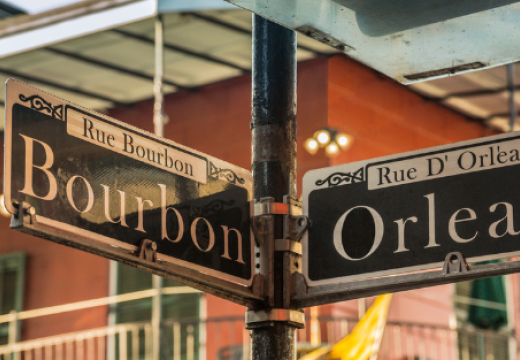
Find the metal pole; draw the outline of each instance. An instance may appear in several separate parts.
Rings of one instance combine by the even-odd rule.
[[[508,339],[509,355],[508,360],[517,360],[517,342],[515,334],[516,324],[516,315],[515,317],[516,308],[514,300],[514,290],[513,283],[514,275],[507,275],[502,277],[505,285],[506,298],[507,314],[507,325],[509,338]]]
[[[155,135],[163,137],[165,120],[164,111],[163,80],[164,57],[163,53],[164,39],[164,27],[162,15],[158,15],[155,24],[155,69],[153,90],[154,96],[154,106],[153,113],[154,131]],[[153,281],[153,287],[157,292],[152,301],[152,347],[152,360],[160,360],[160,355],[161,323],[162,317],[162,296],[163,278],[157,275],[152,275]]]
[[[116,296],[118,289],[118,281],[119,266],[117,261],[110,260],[109,265],[109,296]],[[107,351],[106,360],[116,360],[116,346],[115,335],[111,334],[107,336]],[[117,308],[118,304],[114,302],[108,305],[109,312],[108,317],[108,326],[112,328],[116,325],[117,321]]]
[[[163,76],[163,67],[164,57],[163,53],[164,41],[163,37],[164,35],[164,28],[162,16],[159,14],[155,22],[155,69],[153,89],[154,99],[153,119],[154,125],[154,134],[163,137],[164,129],[164,125],[166,122],[166,118],[164,115]]]
[[[160,360],[160,349],[161,331],[162,309],[162,296],[163,278],[157,275],[153,275],[153,288],[158,291],[152,300],[152,317],[151,321],[152,329],[152,360]]]
[[[516,122],[516,115],[517,117],[515,102],[515,90],[514,71],[515,63],[511,63],[507,65],[507,73],[509,92],[509,99],[510,121],[510,131],[514,131],[514,129]]]
[[[296,33],[253,14],[253,58],[252,81],[252,166],[255,201],[267,197],[273,197],[275,202],[282,203],[284,195],[296,196]],[[252,337],[251,350],[252,360],[272,360],[296,359],[296,327],[288,321],[266,321],[247,325]],[[289,309],[287,285],[288,269],[290,265],[290,254],[278,251],[272,254],[274,261],[274,283],[266,285],[273,288],[273,298],[271,302],[275,309]],[[283,239],[283,228],[282,217],[275,219],[274,239]],[[259,309],[267,311],[271,309]]]

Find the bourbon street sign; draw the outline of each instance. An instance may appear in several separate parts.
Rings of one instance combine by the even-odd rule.
[[[511,133],[392,156],[311,171],[305,175],[303,183],[303,208],[312,225],[304,241],[304,275],[308,284],[318,286],[442,267],[448,254],[458,252],[468,261],[475,261],[505,258],[520,254],[520,192],[517,187],[520,176],[520,133]]]
[[[10,213],[19,214],[19,208],[30,209],[34,221],[23,225],[20,230],[43,235],[53,233],[52,240],[132,263],[131,253],[153,264],[155,270],[172,263],[176,269],[191,268],[193,276],[203,275],[199,281],[217,284],[212,278],[247,286],[251,284],[253,275],[252,242],[250,227],[251,176],[247,171],[197,151],[156,136],[100,114],[77,106],[14,80],[8,80],[7,85],[6,117],[5,202]]]

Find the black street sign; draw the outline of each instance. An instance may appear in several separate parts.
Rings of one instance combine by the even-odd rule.
[[[252,190],[250,172],[197,151],[156,136],[100,114],[80,107],[14,80],[9,80],[6,85],[5,170],[5,201],[9,212],[17,214],[20,207],[29,208],[34,220],[29,224],[25,224],[18,230],[39,234],[52,240],[117,259],[122,256],[128,264],[129,254],[151,263],[154,270],[174,263],[176,269],[191,269],[193,274],[203,274],[207,279],[216,278],[244,286],[250,285],[253,277],[252,240],[250,229]]]
[[[366,161],[347,164],[311,171],[305,175],[303,185],[303,200],[304,210],[312,225],[304,239],[304,275],[309,285],[319,286],[442,267],[448,253],[459,252],[468,261],[473,262],[511,257],[520,254],[520,192],[517,187],[520,176],[520,133],[510,133],[502,135],[474,140]]]

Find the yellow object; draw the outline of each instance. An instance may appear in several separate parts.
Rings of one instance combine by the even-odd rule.
[[[388,313],[392,294],[385,294],[377,297],[374,303],[368,310],[361,320],[357,323],[352,332],[343,339],[334,345],[332,349],[326,358],[328,360],[366,360],[377,354],[381,340]]]
[[[330,352],[331,348],[332,347],[328,345],[317,349],[307,354],[300,358],[298,359],[301,360],[319,360],[324,359],[326,355]]]
[[[352,332],[333,346],[328,345],[317,349],[307,354],[298,360],[367,360],[377,355],[385,326],[392,294],[385,294],[377,297],[373,304],[355,326]]]

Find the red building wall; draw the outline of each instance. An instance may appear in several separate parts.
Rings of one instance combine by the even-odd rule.
[[[332,165],[368,159],[481,137],[493,135],[495,132],[448,109],[432,101],[426,100],[409,90],[404,86],[344,56],[335,56],[329,60],[328,93],[329,126],[337,127],[354,136],[354,142],[350,149],[332,160]]]

